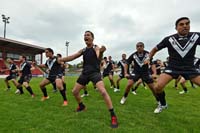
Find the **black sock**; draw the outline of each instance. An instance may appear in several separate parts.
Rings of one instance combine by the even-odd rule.
[[[113,80],[110,80],[111,84],[112,87],[113,85],[114,89],[116,87]]]
[[[16,88],[20,91],[20,95],[21,94],[25,93],[23,92],[23,88],[20,86],[19,86]]]
[[[33,95],[33,92],[31,87],[29,86],[26,88],[28,92],[32,95]]]
[[[54,91],[55,90],[57,90],[55,81],[54,83],[52,83]]]
[[[84,94],[88,94],[87,90],[84,90]]]
[[[186,93],[187,92],[187,88],[185,87],[183,87],[183,89]]]
[[[132,91],[136,91],[138,87],[137,85],[135,88],[132,88]]]
[[[63,86],[65,92],[66,90],[66,83],[63,83]]]
[[[192,81],[190,80],[191,85],[194,89],[195,87]]]
[[[64,90],[60,90],[60,92],[62,96],[64,101],[66,101],[67,100],[65,90],[63,89]]]
[[[45,97],[49,96],[47,95],[47,91],[45,87],[43,88],[41,88],[41,89],[43,93],[44,97]]]
[[[164,91],[158,94],[157,95],[162,106],[165,106],[166,105],[165,92]]]
[[[109,111],[111,115],[112,116],[116,116],[114,112],[114,111],[113,107],[112,109],[109,109]]]
[[[117,89],[119,89],[119,85],[117,85]]]
[[[175,84],[175,89],[177,86],[177,84]]]
[[[128,93],[126,91],[124,94],[125,99],[128,95]]]
[[[8,87],[9,88],[10,88],[9,84]]]
[[[79,106],[81,109],[85,108],[85,106],[82,102],[80,104],[79,102]]]

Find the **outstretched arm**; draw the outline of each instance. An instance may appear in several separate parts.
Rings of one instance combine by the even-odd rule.
[[[61,62],[66,62],[71,61],[81,56],[82,54],[82,50],[83,52],[82,48],[81,50],[74,54],[66,57],[61,58],[58,60],[61,64]]]

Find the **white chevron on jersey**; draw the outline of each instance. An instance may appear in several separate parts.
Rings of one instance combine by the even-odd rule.
[[[140,60],[138,56],[135,54],[134,53],[133,57],[139,66],[142,67],[144,65],[144,61],[148,56],[150,54],[146,53],[145,54],[142,60]]]
[[[173,37],[171,37],[170,36],[169,41],[174,49],[179,53],[182,58],[186,57],[185,56],[191,49],[192,48],[199,37],[199,35],[194,33],[190,38],[184,47],[182,47],[178,41]]]

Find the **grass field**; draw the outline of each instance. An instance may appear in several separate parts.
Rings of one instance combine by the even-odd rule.
[[[31,85],[37,96],[33,99],[25,89],[25,95],[18,95],[14,94],[16,89],[12,86],[11,91],[5,91],[5,86],[2,78],[0,81],[0,133],[11,132],[21,133],[34,132],[55,132],[59,133],[63,132],[68,133],[106,133],[115,132],[123,133],[134,132],[163,133],[167,132],[172,133],[200,133],[200,88],[192,89],[189,84],[187,84],[190,93],[181,95],[177,93],[183,89],[174,90],[172,81],[166,88],[166,97],[168,105],[168,109],[163,111],[161,114],[154,114],[153,112],[156,106],[156,103],[149,89],[147,91],[141,86],[138,90],[137,96],[130,93],[125,105],[120,105],[120,100],[123,95],[125,86],[127,81],[125,79],[121,81],[121,91],[117,93],[114,93],[109,84],[108,79],[104,80],[106,84],[106,88],[112,99],[115,111],[118,117],[119,124],[119,128],[115,129],[110,129],[110,115],[102,98],[98,91],[94,90],[92,84],[88,84],[89,97],[83,98],[83,101],[88,109],[84,112],[76,113],[75,111],[77,104],[71,92],[73,86],[76,80],[76,77],[67,77],[67,96],[69,101],[69,105],[65,107],[62,107],[62,98],[59,92],[55,93],[52,92],[52,87],[50,84],[47,88],[50,99],[44,102],[40,101],[42,94],[39,88],[39,82],[43,79],[39,78],[32,78]]]

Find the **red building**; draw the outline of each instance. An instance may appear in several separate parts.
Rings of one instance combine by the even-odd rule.
[[[5,69],[7,68],[6,61],[7,58],[13,58],[16,64],[19,65],[19,64],[18,60],[20,55],[26,55],[28,61],[35,61],[40,64],[42,63],[42,56],[45,49],[44,47],[35,46],[35,45],[22,42],[21,42],[14,40],[9,39],[0,37],[0,70]],[[39,68],[35,68],[37,69],[32,72],[32,73],[36,75],[38,74],[42,74],[41,70]],[[0,73],[1,74],[7,74],[5,73]],[[36,58],[37,55],[37,60]]]

